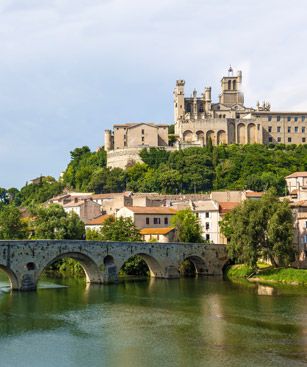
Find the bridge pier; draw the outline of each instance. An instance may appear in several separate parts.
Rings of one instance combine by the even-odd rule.
[[[33,291],[37,289],[37,283],[43,271],[56,261],[66,258],[71,258],[79,261],[85,272],[87,282],[101,284],[117,283],[118,279],[118,272],[122,264],[130,258],[137,255],[145,261],[149,268],[151,277],[170,279],[180,278],[179,268],[181,263],[187,258],[194,264],[197,274],[204,275],[220,275],[227,260],[227,253],[224,245],[181,243],[167,243],[117,242],[59,240],[17,241],[0,241],[0,268],[9,276],[12,290],[25,291]]]
[[[178,269],[176,268],[178,267],[172,266],[167,266],[165,270],[165,274],[164,278],[167,279],[175,279],[180,277],[180,274]]]

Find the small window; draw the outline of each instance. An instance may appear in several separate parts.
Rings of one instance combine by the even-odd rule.
[[[291,137],[288,137],[288,143],[291,143],[292,141]]]
[[[302,133],[305,133],[305,127],[302,127]]]
[[[297,122],[298,121],[298,117],[296,116],[295,115],[294,121]]]
[[[294,129],[294,132],[297,133],[298,133],[298,129],[297,125]]]
[[[142,138],[142,142],[144,142],[144,135]]]
[[[270,132],[271,134],[272,130],[272,126],[269,126],[268,128],[268,132]]]
[[[207,221],[205,224],[205,229],[208,230],[209,230],[210,226],[210,225]]]
[[[142,131],[143,136],[145,132],[143,128]]]
[[[279,142],[281,142],[281,137],[277,137],[277,142],[281,143]]]
[[[160,218],[154,218],[154,224],[160,224],[161,223]]]
[[[303,123],[305,120],[305,116],[302,116],[301,119]]]
[[[304,235],[303,240],[306,245],[307,242],[307,235]]]
[[[167,225],[168,225],[168,221],[169,222],[167,217],[165,217],[164,220],[164,224]]]
[[[277,116],[277,121],[280,121],[281,117],[279,116]]]
[[[206,240],[208,240],[209,242],[210,238],[210,234],[206,234]],[[307,241],[306,240],[306,242],[307,242]]]
[[[268,140],[270,143],[273,141],[272,137],[269,137]]]
[[[205,215],[206,218],[209,218],[209,212],[206,212]]]
[[[148,217],[146,217],[146,224],[149,225],[150,223],[150,218]]]
[[[272,121],[272,116],[268,116],[268,121]]]
[[[288,122],[292,121],[291,120],[291,116],[288,116],[287,119]]]
[[[306,138],[304,136],[302,139],[303,144],[304,143],[306,142]]]
[[[288,133],[291,133],[291,127],[288,127],[288,131],[287,129]]]
[[[281,127],[279,125],[277,128],[277,132],[280,133],[281,129]]]

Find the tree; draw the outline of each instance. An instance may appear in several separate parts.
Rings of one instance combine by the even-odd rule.
[[[33,210],[34,217],[33,224],[34,235],[35,239],[80,239],[84,238],[85,230],[84,223],[80,219],[76,213],[66,213],[62,207],[56,204],[52,204],[47,207],[39,207]]]
[[[280,202],[273,191],[269,191],[260,200],[256,201],[247,200],[225,216],[221,223],[221,231],[229,241],[227,247],[230,258],[238,262],[242,262],[250,265],[253,269],[257,269],[257,261],[268,258],[274,266],[287,265],[294,260],[294,251],[292,242],[293,238],[293,218],[291,210],[287,201]]]
[[[171,219],[172,224],[176,227],[178,241],[181,242],[200,243],[204,242],[201,233],[201,226],[198,219],[194,213],[189,209],[185,209],[177,212],[175,216]]]
[[[21,218],[21,214],[18,208],[13,205],[5,205],[0,211],[0,239],[4,240],[25,239],[27,236],[26,226],[24,222],[23,222]]]
[[[96,235],[92,231],[88,232],[87,239],[99,240],[104,241],[117,241],[130,242],[141,241],[141,236],[138,229],[135,226],[131,218],[122,218],[124,217],[114,218],[113,216],[106,219],[101,228]]]

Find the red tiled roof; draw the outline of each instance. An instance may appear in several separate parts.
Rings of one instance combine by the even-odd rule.
[[[87,221],[86,224],[87,225],[99,225],[103,223],[104,223],[105,220],[113,216],[111,215],[102,215],[100,216]]]
[[[225,214],[223,213],[227,213],[232,210],[236,207],[240,205],[240,203],[238,202],[220,202],[219,205],[219,209],[220,213]]]
[[[151,235],[149,234],[156,235],[154,234],[161,235],[165,235],[174,230],[176,228],[174,227],[167,227],[163,228],[144,228],[140,230],[140,234],[143,235]]]
[[[136,214],[176,214],[177,210],[169,207],[150,207],[132,206],[128,207],[128,205],[126,208]]]
[[[264,192],[247,191],[246,191],[246,197],[262,197],[264,194]]]
[[[292,178],[303,177],[307,177],[307,172],[305,171],[301,172],[297,171],[299,172],[295,172],[285,177],[286,178]]]

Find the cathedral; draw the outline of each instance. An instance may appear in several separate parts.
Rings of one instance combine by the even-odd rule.
[[[190,97],[185,97],[185,80],[177,80],[174,92],[174,114],[175,142],[170,147],[168,139],[168,125],[145,122],[118,124],[113,125],[113,131],[105,130],[105,148],[107,152],[107,163],[109,167],[117,167],[124,168],[128,165],[141,161],[139,154],[141,149],[149,147],[160,147],[167,150],[173,150],[196,146],[206,146],[210,141],[213,145],[228,144],[306,144],[307,130],[306,122],[307,112],[290,112],[272,111],[269,102],[257,103],[256,108],[244,106],[244,95],[242,91],[242,72],[238,71],[235,75],[231,66],[227,75],[221,79],[221,91],[218,102],[211,101],[211,87],[205,87],[203,92],[199,97],[195,89]]]
[[[291,144],[304,144],[306,141],[306,133],[305,116],[307,116],[307,112],[273,112],[269,103],[264,101],[262,105],[257,103],[256,108],[248,107],[244,106],[244,96],[241,89],[242,79],[242,72],[239,70],[235,76],[231,67],[228,69],[228,75],[223,77],[221,81],[221,92],[218,103],[214,103],[211,98],[211,87],[205,87],[204,92],[201,96],[197,96],[195,89],[190,97],[185,97],[184,84],[185,86],[185,80],[177,80],[174,95],[175,134],[181,147],[190,146],[202,146],[207,144],[210,139],[213,145],[224,144],[251,144],[256,143],[265,144],[276,143]]]

